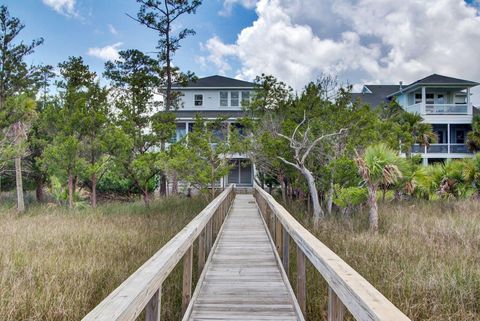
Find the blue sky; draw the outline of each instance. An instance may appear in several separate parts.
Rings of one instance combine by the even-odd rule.
[[[56,65],[70,56],[82,55],[92,69],[99,73],[103,72],[104,60],[88,54],[90,48],[101,48],[118,44],[117,50],[135,48],[147,52],[154,50],[157,38],[153,30],[149,30],[126,16],[126,12],[134,16],[139,7],[135,0],[80,0],[74,1],[74,11],[70,14],[65,6],[58,12],[40,0],[3,0],[10,10],[11,15],[18,17],[27,26],[21,34],[21,39],[28,41],[35,38],[42,37],[46,40],[30,58],[32,62]],[[173,61],[183,69],[193,71],[202,76],[217,73],[217,68],[213,65],[199,66],[194,58],[202,54],[202,43],[215,36],[220,37],[223,41],[234,42],[238,33],[256,19],[255,11],[239,6],[234,6],[230,14],[220,14],[224,11],[223,0],[206,0],[199,8],[196,15],[189,15],[179,21],[178,27],[183,26],[193,27],[196,31],[196,35],[185,40],[182,47]]]
[[[356,90],[366,83],[406,84],[434,73],[480,82],[480,0],[384,0],[380,1],[368,0],[204,0],[196,15],[189,15],[179,21],[178,27],[192,26],[198,34],[186,40],[173,62],[182,69],[194,71],[198,76],[218,74],[249,80],[262,73],[272,74],[297,89],[325,74],[337,76],[341,82],[355,85]],[[156,43],[156,34],[127,17],[125,13],[136,14],[138,6],[135,0],[4,0],[13,15],[20,18],[27,25],[21,39],[45,38],[45,42],[31,58],[34,63],[57,64],[72,55],[82,55],[91,68],[99,73],[103,72],[104,58],[114,56],[118,50],[133,48],[148,52],[154,50]],[[475,91],[474,102],[480,105],[480,86]]]

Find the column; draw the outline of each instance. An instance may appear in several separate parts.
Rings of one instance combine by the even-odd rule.
[[[421,114],[426,114],[426,87],[423,86],[422,89],[422,99]]]
[[[467,111],[469,115],[472,115],[473,113],[473,109],[471,103],[471,99],[470,94],[471,96],[470,89],[471,88],[467,88]]]
[[[447,138],[448,150],[449,155],[450,153],[450,143],[451,145],[450,136],[450,124],[451,123],[447,124]]]

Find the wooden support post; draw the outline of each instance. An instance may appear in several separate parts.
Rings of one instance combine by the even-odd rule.
[[[283,237],[282,258],[283,266],[286,273],[287,277],[289,276],[289,243],[290,237],[286,229],[284,227],[282,233],[283,233]]]
[[[161,303],[161,286],[155,293],[147,304],[145,312],[146,312],[146,316],[145,320],[148,321],[160,321]]]
[[[334,291],[331,287],[329,287],[328,292],[328,321],[342,321],[344,320],[345,312],[345,307]]]
[[[205,236],[206,232],[205,227],[200,234],[198,240],[198,271],[199,275],[201,274],[205,265],[206,256],[205,253],[205,246],[206,248],[205,240]]]
[[[207,223],[206,228],[206,256],[208,256],[212,247],[212,224],[211,220]]]
[[[302,312],[305,317],[306,315],[306,273],[305,256],[303,252],[297,244],[296,258],[297,274],[297,278],[296,297]]]
[[[185,254],[183,261],[183,275],[182,298],[182,315],[184,314],[189,304],[191,298],[192,292],[192,275],[193,247],[190,247]]]
[[[275,220],[275,241],[277,252],[279,255],[281,259],[283,259],[282,244],[282,232],[283,228],[281,222],[280,222],[277,217]]]

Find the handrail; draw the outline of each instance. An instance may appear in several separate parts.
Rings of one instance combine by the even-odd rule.
[[[199,245],[199,273],[203,267],[201,260],[203,255],[203,264],[213,242],[212,229],[218,231],[235,197],[235,190],[232,184],[216,198],[174,237],[98,305],[81,320],[86,321],[131,321],[136,319],[145,308],[147,312],[147,320],[160,320],[160,307],[161,287],[163,282],[184,256],[183,289],[184,289],[182,305],[185,309],[191,296],[191,277],[193,254],[193,244],[197,237],[201,236],[199,240],[204,247]]]
[[[306,256],[327,282],[329,286],[329,320],[343,320],[345,306],[355,319],[361,321],[373,320],[384,321],[404,321],[411,320],[357,272],[307,230],[281,205],[269,194],[256,184],[254,184],[254,194],[258,205],[267,222],[272,222],[270,231],[275,237],[279,253],[283,253],[283,259],[288,262],[288,235],[294,240],[297,246],[297,260],[304,271],[300,271],[296,274],[305,276],[305,265],[302,257]],[[300,306],[305,305],[305,279],[297,280],[303,287],[303,293],[297,294],[297,299],[304,302],[299,302]],[[283,226],[283,237],[281,236]]]

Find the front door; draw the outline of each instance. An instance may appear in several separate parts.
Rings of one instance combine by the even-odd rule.
[[[252,164],[250,160],[244,159],[231,160],[232,167],[228,175],[228,184],[235,184],[238,186],[253,186],[253,175]]]

